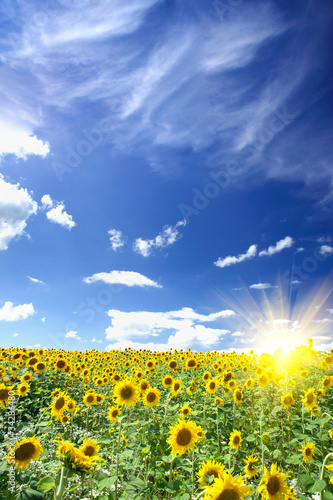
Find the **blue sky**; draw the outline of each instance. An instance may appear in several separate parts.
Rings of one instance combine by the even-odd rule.
[[[265,350],[294,346],[312,335],[317,349],[332,348],[333,178],[332,125],[333,81],[331,48],[333,12],[330,1],[160,0],[119,1],[81,0],[20,1],[4,0],[1,4],[0,78],[0,326],[2,346],[37,346],[73,349],[149,348]]]

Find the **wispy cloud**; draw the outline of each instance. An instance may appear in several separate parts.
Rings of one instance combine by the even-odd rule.
[[[215,346],[224,335],[230,331],[226,329],[205,327],[202,323],[215,321],[220,318],[230,318],[235,316],[234,311],[228,310],[221,311],[208,315],[198,314],[191,308],[184,308],[178,311],[160,312],[150,312],[146,311],[126,312],[112,309],[108,313],[111,319],[111,326],[106,329],[106,336],[107,340],[118,341],[116,345],[130,345],[134,341],[136,344],[145,338],[154,337],[158,337],[164,334],[169,334],[167,342],[155,344],[162,350],[166,350],[172,347],[177,349],[190,347],[196,349],[205,349]]]
[[[0,310],[0,321],[11,322],[28,319],[28,317],[34,315],[35,311],[32,303],[28,303],[16,306],[13,306],[13,302],[7,301]]]
[[[36,278],[35,278],[28,276],[26,277],[32,282],[38,284],[45,285],[45,283],[43,281]]]
[[[71,338],[77,340],[81,340],[81,337],[79,336],[77,331],[70,331],[65,334],[65,338]]]
[[[328,256],[333,254],[333,247],[329,245],[322,245],[319,250],[319,253],[324,256]]]
[[[65,210],[65,206],[63,202],[59,202],[53,201],[51,197],[46,194],[41,199],[42,209],[46,209],[46,216],[50,222],[58,224],[65,228],[69,230],[76,226],[76,224],[73,219],[72,215],[69,215]]]
[[[161,249],[169,246],[175,243],[181,236],[178,228],[186,225],[186,220],[178,221],[174,226],[164,226],[161,232],[155,238],[151,239],[144,239],[140,238],[136,239],[133,245],[134,251],[140,254],[145,257],[147,257],[152,254],[155,249]]]
[[[37,203],[33,200],[32,195],[18,184],[13,184],[5,181],[1,173],[0,175],[0,250],[7,250],[9,244],[12,240],[25,234],[25,230],[28,218],[37,213]]]
[[[103,272],[97,273],[89,277],[84,278],[83,281],[88,284],[99,282],[102,282],[108,284],[120,284],[131,287],[133,286],[162,288],[162,286],[156,282],[137,272],[129,271],[117,271],[115,270],[110,272]]]
[[[123,235],[121,231],[114,229],[110,229],[108,232],[109,237],[111,245],[111,248],[115,251],[125,245],[127,238]]]
[[[256,256],[257,252],[257,245],[253,244],[248,249],[245,254],[240,254],[237,256],[228,256],[224,258],[220,258],[215,262],[214,263],[217,267],[221,267],[222,268],[248,260],[252,259]]]
[[[265,289],[276,288],[276,286],[271,285],[273,284],[265,283],[256,283],[258,284],[253,284],[248,288],[252,289],[261,290]]]
[[[0,122],[0,158],[7,154],[12,154],[21,159],[26,159],[28,156],[33,155],[44,157],[49,153],[50,149],[49,144],[39,139],[28,130],[21,129],[18,125],[13,125],[9,123]]]
[[[270,256],[280,252],[286,248],[289,248],[295,243],[293,239],[289,236],[286,237],[278,241],[275,245],[269,246],[267,250],[263,250],[259,252],[259,256]]]

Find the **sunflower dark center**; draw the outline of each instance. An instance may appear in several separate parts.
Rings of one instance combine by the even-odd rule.
[[[196,361],[194,360],[189,360],[188,365],[190,367],[194,367],[196,365]]]
[[[179,383],[175,383],[174,388],[175,392],[176,391],[180,388],[180,384]]]
[[[9,391],[6,389],[1,389],[0,392],[0,400],[7,400],[8,398]]]
[[[239,500],[239,494],[233,489],[224,489],[226,490],[222,491],[218,497],[216,497],[216,500]]]
[[[31,366],[37,363],[38,362],[37,358],[31,358],[29,361],[29,365]]]
[[[311,455],[311,450],[309,447],[305,449],[305,455],[307,455],[307,456]]]
[[[65,402],[65,401],[64,397],[60,397],[56,402],[55,407],[58,411],[59,410],[64,406]]]
[[[286,396],[284,401],[286,405],[290,405],[292,402],[292,400],[290,396]]]
[[[177,444],[182,446],[186,446],[190,443],[192,436],[191,431],[187,429],[183,429],[179,431],[177,435]]]
[[[175,361],[171,361],[169,366],[171,367],[169,368],[176,368],[177,364]]]
[[[242,393],[240,392],[236,392],[236,398],[237,400],[241,400],[242,398]]]
[[[156,394],[153,392],[149,392],[151,393],[148,393],[147,397],[147,401],[151,403],[155,401],[156,397]]]
[[[36,366],[37,369],[42,370],[46,367],[45,366],[43,363],[38,363]]]
[[[240,438],[237,434],[235,437],[234,435],[233,442],[234,445],[238,445],[240,442]]]
[[[128,387],[123,389],[122,388],[121,395],[123,399],[130,399],[132,395],[132,389]]]
[[[60,368],[64,368],[66,364],[67,363],[63,360],[59,360],[57,363],[57,367]]]
[[[114,418],[118,416],[118,410],[113,410],[112,413],[112,417]]]
[[[94,396],[92,395],[88,395],[87,400],[88,403],[90,403],[94,401]]]
[[[172,383],[172,379],[169,377],[165,379],[165,383],[166,385],[170,385]]]
[[[85,455],[91,457],[94,455],[95,450],[96,449],[92,446],[89,445],[85,447],[84,452]]]
[[[279,492],[280,488],[280,482],[278,478],[279,477],[273,476],[271,477],[270,477],[267,483],[267,490],[270,495],[275,495]]]
[[[21,445],[15,450],[15,459],[18,460],[23,461],[31,458],[33,455],[35,451],[35,447],[33,443],[25,443]]]
[[[26,392],[27,388],[26,386],[22,386],[20,389],[20,392]]]
[[[212,469],[210,470],[208,470],[206,474],[210,476],[213,475],[216,479],[218,476],[218,472],[216,470]]]

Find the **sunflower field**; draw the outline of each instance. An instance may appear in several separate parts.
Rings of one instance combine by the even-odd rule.
[[[106,352],[29,349],[0,349],[0,418],[1,424],[0,499],[36,500],[41,499],[100,499],[104,500],[169,499],[239,500],[243,498],[270,500],[314,499],[333,500],[333,402],[332,398],[333,366],[333,352],[313,351],[311,339],[308,344],[289,352],[277,351],[274,355],[212,351],[196,353],[190,350],[161,352],[127,350]]]

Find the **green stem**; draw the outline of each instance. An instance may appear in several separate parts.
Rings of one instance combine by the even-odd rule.
[[[325,472],[325,467],[327,462],[330,457],[333,457],[333,453],[328,453],[325,458],[322,466],[321,475],[321,480],[324,480]],[[321,491],[320,494],[320,500],[323,500],[324,496],[324,491]]]
[[[219,454],[220,452],[220,447],[219,430],[219,416],[218,407],[216,407],[216,429],[217,435],[218,449]]]
[[[170,463],[169,478],[169,488],[172,489],[173,483],[172,478],[173,480],[173,473],[174,457]],[[170,496],[169,496],[170,499],[172,497]],[[171,493],[169,494],[171,495]]]
[[[55,492],[54,493],[54,500],[62,500],[67,483],[67,469],[64,467],[62,467],[61,470],[60,478],[58,486]]]
[[[205,494],[207,490],[203,490],[203,491],[199,493],[199,495],[193,500],[198,500],[205,495]]]

